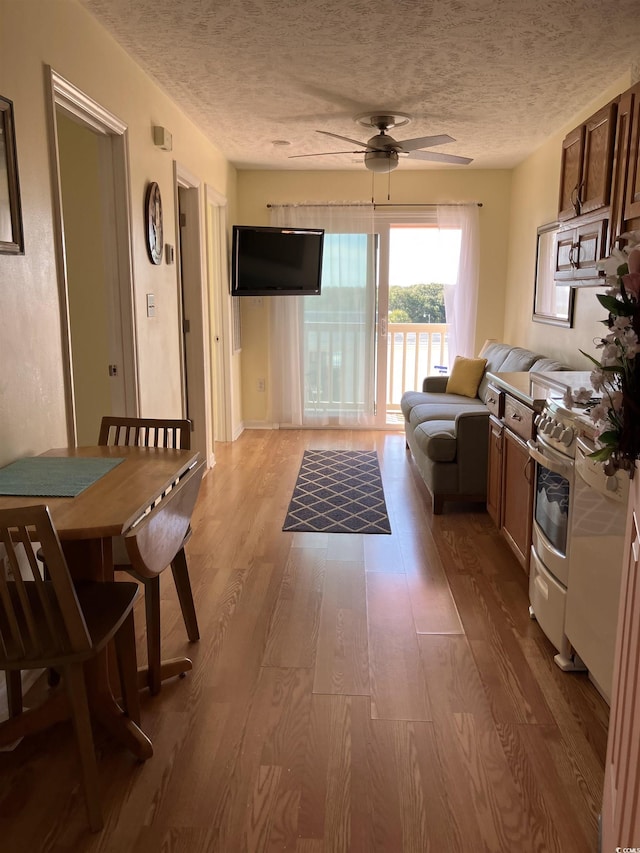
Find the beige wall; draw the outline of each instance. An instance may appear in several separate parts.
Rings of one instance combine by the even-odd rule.
[[[108,372],[109,356],[109,341],[107,323],[108,307],[105,274],[104,222],[100,196],[98,136],[58,112],[57,122],[66,254],[70,325],[72,348],[77,439],[79,445],[94,444],[97,438],[102,414],[111,414],[111,392]]]
[[[54,241],[44,66],[45,62],[128,125],[134,286],[141,411],[142,416],[179,415],[181,410],[178,344],[177,265],[152,266],[147,257],[144,240],[143,203],[146,184],[152,179],[159,183],[163,197],[165,240],[176,244],[173,196],[173,159],[233,203],[235,191],[235,170],[178,107],[143,72],[75,0],[0,0],[0,75],[2,96],[13,99],[26,249],[23,257],[0,256],[0,315],[3,319],[0,341],[0,363],[6,366],[0,379],[0,465],[18,457],[66,444],[66,426]],[[173,135],[173,153],[164,152],[152,144],[152,125],[166,126]],[[145,293],[156,294],[156,319],[146,319]]]
[[[501,338],[504,319],[505,289],[511,175],[510,171],[453,170],[403,171],[401,165],[391,176],[391,202],[400,204],[480,201],[483,205],[480,214],[481,259],[476,349],[489,337]],[[238,224],[268,225],[268,203],[312,201],[368,201],[372,193],[371,173],[364,170],[348,172],[310,172],[240,171],[238,177]],[[269,301],[265,298],[259,306],[250,297],[242,300],[243,342],[242,377],[244,422],[251,424],[269,421],[268,331],[269,325]],[[377,176],[375,201],[379,203],[387,203],[387,176]],[[265,393],[256,391],[258,378],[266,378]]]
[[[578,350],[594,353],[593,339],[599,332],[603,311],[596,298],[597,289],[583,288],[576,290],[574,328],[566,329],[535,322],[531,320],[535,271],[536,229],[541,225],[555,220],[557,213],[562,139],[566,134],[604,105],[631,85],[631,75],[627,74],[614,83],[577,113],[569,123],[549,139],[530,157],[513,172],[510,218],[511,222],[506,290],[504,340],[550,355],[576,369],[589,370],[589,361]]]

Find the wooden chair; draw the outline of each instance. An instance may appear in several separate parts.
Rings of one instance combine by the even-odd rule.
[[[78,744],[83,784],[90,826],[93,831],[101,830],[103,823],[99,798],[98,777],[83,664],[98,654],[114,638],[125,711],[137,725],[140,719],[133,606],[140,589],[133,583],[105,583],[85,581],[74,585],[47,507],[40,505],[0,511],[0,539],[6,551],[10,572],[10,579],[0,572],[0,668],[7,673],[10,714],[15,717],[23,713],[19,671],[52,667],[61,674],[67,691]],[[45,580],[35,556],[33,543],[39,543],[45,560],[49,579]],[[11,726],[11,718],[0,726]]]
[[[120,571],[126,571],[144,584],[148,662],[148,685],[152,694],[159,693],[161,681],[160,573],[170,565],[189,641],[196,642],[199,638],[199,630],[184,547],[191,535],[190,518],[197,496],[203,470],[200,466],[196,482],[190,488],[195,489],[194,493],[188,492],[192,501],[186,521],[182,519],[177,526],[184,524],[181,540],[176,540],[175,534],[159,544],[158,552],[148,565],[144,559],[149,557],[147,550],[134,564],[123,541],[119,539],[114,540],[114,569]],[[148,419],[105,416],[102,420],[98,441],[99,445],[126,445],[190,449],[191,424],[189,420],[167,419]],[[157,560],[167,560],[161,566]],[[160,525],[151,525],[155,531]]]

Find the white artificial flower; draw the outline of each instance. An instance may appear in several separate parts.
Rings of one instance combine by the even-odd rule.
[[[591,409],[590,416],[593,421],[597,424],[602,421],[605,421],[607,418],[608,409],[607,405],[601,402],[595,406]]]
[[[596,267],[600,270],[604,271],[608,282],[610,278],[612,284],[617,281],[617,271],[620,266],[627,263],[627,254],[621,249],[616,247],[612,251],[611,255],[597,262]]]
[[[618,362],[622,355],[622,349],[617,343],[608,341],[604,346],[601,362],[603,366],[613,366]]]
[[[582,386],[573,395],[575,402],[582,404],[588,403],[592,396],[592,392],[591,389],[588,389]]]
[[[612,329],[623,332],[631,326],[631,318],[627,316],[616,316],[612,324]]]
[[[606,381],[605,376],[602,370],[597,368],[592,371],[590,375],[590,379],[593,389],[597,392],[601,391],[605,387]]]
[[[610,394],[610,404],[613,409],[618,412],[622,409],[623,401],[623,395],[622,391],[618,390]]]

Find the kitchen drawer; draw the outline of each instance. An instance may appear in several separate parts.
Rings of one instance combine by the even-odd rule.
[[[535,430],[534,427],[534,410],[510,396],[506,395],[504,407],[504,422],[507,427],[526,441],[533,438]]]
[[[504,410],[504,405],[505,393],[492,384],[489,384],[487,390],[485,403],[491,414],[498,418],[502,418]]]

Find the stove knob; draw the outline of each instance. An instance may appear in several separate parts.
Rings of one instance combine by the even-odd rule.
[[[563,444],[568,447],[573,442],[574,436],[574,431],[572,427],[568,427],[561,433],[560,439]]]
[[[554,427],[555,423],[552,419],[550,419],[544,424],[543,429],[543,433],[549,435],[552,431]]]
[[[564,427],[561,423],[557,423],[554,428],[552,432],[552,438],[556,439],[560,439],[561,436],[564,431]]]
[[[537,414],[534,419],[534,424],[537,428],[539,426],[544,416],[541,414]]]

